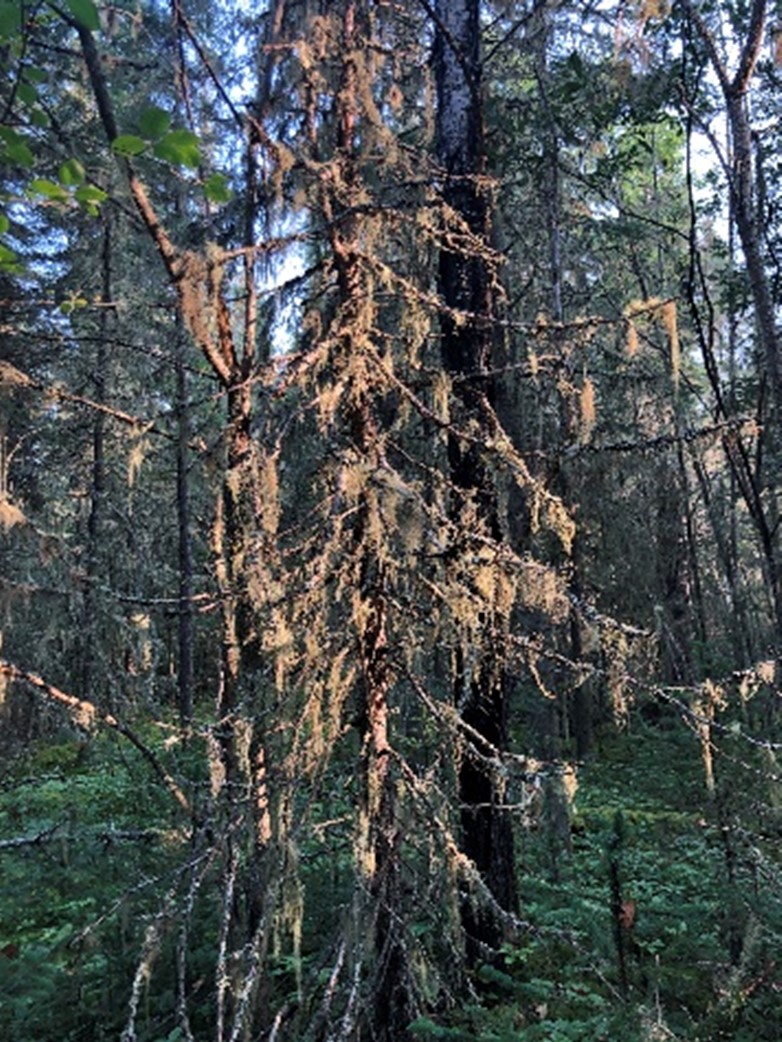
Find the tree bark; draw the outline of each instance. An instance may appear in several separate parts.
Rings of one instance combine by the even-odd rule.
[[[97,678],[95,651],[100,645],[98,637],[98,583],[101,576],[101,557],[105,510],[106,485],[105,442],[106,416],[99,408],[93,417],[91,475],[89,497],[90,508],[87,523],[87,538],[85,568],[85,587],[81,625],[78,686],[88,697],[92,697]],[[97,347],[92,374],[92,394],[99,405],[105,404],[107,389],[108,346],[111,334],[110,325],[113,321],[113,310],[106,306],[101,312]],[[101,299],[109,303],[112,299],[112,218],[107,215],[104,219],[101,247]]]
[[[453,393],[460,407],[460,420],[485,430],[492,389],[488,374],[492,341],[492,290],[488,243],[490,216],[484,178],[486,167],[483,130],[479,3],[475,0],[438,0],[434,8],[436,28],[435,71],[437,94],[437,150],[443,178],[444,240],[439,259],[439,278],[443,309],[441,316],[441,353],[443,368],[453,381]],[[501,779],[468,751],[462,759],[458,780],[464,853],[472,860],[499,906],[512,913],[517,907],[513,834]],[[470,669],[460,653],[454,679],[454,698],[464,721],[501,753],[507,746],[507,689],[502,663],[498,661],[491,619],[486,617],[476,663]],[[454,522],[460,526],[470,503],[483,534],[495,540],[501,539],[496,493],[479,448],[473,442],[466,447],[452,431],[447,441]],[[502,943],[502,930],[496,916],[488,909],[479,910],[469,896],[462,907],[468,958],[474,961]],[[465,542],[473,533],[463,532]]]
[[[177,394],[176,400],[177,426],[177,511],[178,533],[179,596],[178,617],[178,706],[181,726],[185,729],[189,727],[192,720],[193,704],[193,612],[192,608],[193,582],[190,495],[188,471],[188,445],[190,438],[189,410],[185,361],[185,343],[181,336],[176,347],[176,372]]]
[[[356,856],[358,916],[366,925],[366,942],[354,954],[358,962],[367,954],[370,969],[369,1000],[358,1021],[376,1042],[392,1042],[403,1037],[412,1016],[409,971],[399,908],[399,836],[395,818],[396,796],[389,731],[389,696],[393,679],[389,660],[387,626],[388,607],[386,571],[376,533],[376,499],[368,484],[359,491],[350,536],[355,600],[353,619],[360,669],[356,720],[360,736]],[[358,140],[361,132],[362,110],[359,51],[369,45],[371,26],[366,3],[346,0],[339,14],[342,62],[339,85],[335,95],[336,149],[332,156],[335,176],[321,179],[320,206],[327,223],[338,292],[331,379],[346,379],[341,411],[348,442],[347,459],[358,458],[371,475],[381,466],[381,426],[377,415],[371,378],[358,360],[373,338],[371,298],[374,290],[361,256],[362,226],[358,203],[362,190]]]

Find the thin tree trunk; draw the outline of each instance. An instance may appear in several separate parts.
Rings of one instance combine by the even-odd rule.
[[[219,740],[223,755],[226,780],[234,786],[240,782],[241,774],[237,756],[234,730],[236,713],[239,703],[245,638],[250,609],[243,594],[247,534],[244,514],[249,476],[251,398],[248,383],[238,373],[227,389],[228,412],[225,474],[217,506],[213,536],[213,542],[222,613],[221,676],[217,705]]]
[[[249,756],[237,740],[237,725],[251,723],[250,711],[240,722],[238,715],[246,688],[243,666],[247,665],[254,612],[248,593],[248,536],[256,527],[256,492],[251,425],[253,400],[252,379],[256,363],[255,351],[257,298],[254,289],[254,263],[246,264],[247,294],[244,316],[245,338],[239,349],[235,340],[230,307],[222,283],[225,255],[215,246],[201,252],[179,248],[168,233],[129,157],[118,160],[134,205],[155,246],[176,294],[184,325],[212,369],[227,402],[224,469],[212,534],[212,545],[222,618],[221,667],[215,735],[218,754],[212,763],[212,784],[229,819],[250,809],[255,847],[241,894],[245,911],[238,901],[226,907],[225,931],[237,948],[258,953],[257,963],[245,969],[246,1001],[237,1006],[236,1038],[257,1011],[259,972],[271,922],[275,891],[263,888],[260,867],[272,835],[268,784],[269,766],[262,734],[253,734]],[[118,135],[118,127],[95,39],[89,29],[74,21],[106,139],[111,143]],[[229,858],[225,869],[227,882],[232,872]]]
[[[176,349],[176,376],[177,386],[176,409],[177,431],[177,505],[179,584],[178,633],[178,703],[180,722],[183,729],[187,729],[192,721],[193,703],[193,613],[192,609],[193,577],[188,445],[190,438],[189,405],[185,361],[185,340],[180,336]]]
[[[97,678],[95,650],[100,644],[97,638],[98,614],[98,583],[101,576],[101,557],[106,491],[105,444],[106,415],[98,408],[93,416],[91,474],[85,571],[86,581],[82,613],[79,685],[85,697],[94,698],[93,687]],[[92,374],[92,396],[99,405],[105,404],[107,387],[108,343],[113,315],[111,307],[107,306],[101,310],[99,335]],[[101,249],[101,299],[108,304],[112,299],[112,218],[107,214],[104,219]]]
[[[658,466],[656,511],[657,547],[656,562],[657,584],[660,600],[660,664],[663,677],[670,684],[691,684],[694,679],[691,653],[693,636],[692,615],[687,578],[688,568],[686,533],[683,521],[684,509],[679,474],[672,470],[665,459]]]
[[[727,166],[731,220],[735,225],[744,258],[763,358],[762,380],[768,401],[763,410],[763,436],[767,473],[767,497],[771,502],[770,509],[760,497],[760,473],[745,478],[757,500],[751,503],[743,486],[742,491],[756,526],[761,545],[765,579],[771,603],[775,633],[777,662],[782,664],[782,565],[779,559],[777,501],[782,454],[780,427],[782,420],[782,341],[777,324],[772,289],[765,266],[761,244],[762,230],[755,189],[752,136],[749,108],[750,84],[763,46],[768,5],[766,0],[754,0],[748,10],[747,27],[736,66],[732,74],[720,54],[713,33],[691,0],[682,0],[690,21],[705,48],[725,100],[731,150]],[[741,486],[742,474],[736,473]]]

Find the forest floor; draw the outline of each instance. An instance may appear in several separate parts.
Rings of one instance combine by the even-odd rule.
[[[582,766],[571,818],[570,850],[543,824],[520,831],[518,853],[522,917],[530,927],[505,949],[502,962],[477,969],[473,994],[457,1009],[419,1018],[411,1027],[411,1037],[510,1042],[698,1040],[702,1042],[779,1042],[782,972],[777,964],[782,915],[778,854],[779,812],[770,830],[767,801],[743,798],[742,807],[760,806],[752,821],[739,818],[728,785],[711,795],[706,789],[696,737],[683,726],[606,736],[592,761]],[[0,1038],[40,1042],[116,1039],[122,1030],[141,952],[155,958],[178,879],[186,836],[179,830],[167,796],[139,759],[111,736],[82,741],[69,737],[36,742],[4,766],[0,793]],[[139,1042],[178,1040],[175,966],[169,965],[145,982]],[[199,979],[214,973],[214,932],[201,928],[188,948],[191,1001],[198,1005]]]

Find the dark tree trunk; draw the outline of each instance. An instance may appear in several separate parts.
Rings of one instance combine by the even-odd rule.
[[[667,684],[692,684],[695,678],[692,650],[694,635],[690,589],[690,573],[684,517],[687,507],[684,499],[679,477],[667,461],[662,461],[658,467],[656,513],[657,539],[656,569],[660,609],[658,618],[661,673]]]
[[[452,379],[461,424],[468,422],[486,430],[492,389],[488,373],[491,351],[492,293],[488,241],[490,226],[489,206],[482,177],[486,167],[482,118],[479,3],[475,0],[437,0],[436,13],[435,73],[437,86],[438,158],[442,169],[446,227],[439,262],[440,289],[443,301],[441,350],[444,369]],[[496,773],[487,773],[484,761],[466,752],[458,778],[464,853],[473,861],[500,908],[512,912],[517,908],[513,836],[502,785]],[[486,618],[483,638],[474,663],[457,662],[453,694],[464,721],[496,751],[507,747],[507,691],[490,618]],[[466,445],[452,432],[448,441],[453,520],[459,524],[470,501],[483,534],[493,539],[501,538],[496,493],[478,445]],[[469,899],[464,902],[463,919],[468,941],[468,956],[473,960],[501,943],[502,933],[498,917]],[[465,541],[474,533],[463,532]],[[487,746],[476,751],[485,755]]]
[[[189,482],[188,475],[188,446],[190,435],[189,412],[185,360],[186,343],[181,337],[177,345],[176,364],[177,392],[177,501],[179,580],[178,645],[179,656],[178,671],[178,704],[181,727],[186,728],[191,724],[193,707],[193,613],[192,609],[193,577]]]
[[[102,409],[96,409],[93,420],[92,435],[92,461],[89,499],[90,507],[87,523],[87,539],[85,568],[86,578],[80,641],[79,668],[78,682],[85,698],[93,699],[97,679],[95,649],[101,645],[98,636],[98,620],[100,609],[98,593],[98,584],[101,578],[101,561],[106,492],[105,440],[106,416]],[[98,406],[106,403],[107,383],[108,347],[113,319],[112,308],[106,307],[101,310],[99,337],[91,380],[92,388],[91,393]],[[108,303],[112,300],[112,229],[111,218],[107,216],[104,223],[101,249],[101,298]]]

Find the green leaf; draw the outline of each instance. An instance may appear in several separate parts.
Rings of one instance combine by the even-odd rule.
[[[5,234],[9,230],[10,224],[9,220],[6,215],[0,213],[0,234]]]
[[[81,185],[85,179],[85,170],[79,159],[71,158],[61,165],[58,172],[58,176],[61,183],[66,186],[71,186]]]
[[[226,178],[223,174],[218,173],[214,173],[204,181],[203,188],[205,196],[211,201],[220,204],[228,202],[232,194]]]
[[[64,314],[70,314],[77,310],[84,308],[88,306],[88,302],[84,297],[74,296],[61,302],[59,306],[60,312]]]
[[[43,69],[32,66],[26,66],[22,72],[23,78],[31,84],[40,84],[44,82],[48,79],[48,75]]]
[[[19,99],[26,105],[32,105],[36,103],[38,99],[37,91],[35,87],[30,84],[23,82],[18,83],[16,92]]]
[[[98,208],[108,197],[105,191],[93,185],[81,185],[74,193],[74,197],[77,202],[84,206],[88,213],[93,216],[98,216],[99,212]]]
[[[28,189],[33,192],[44,196],[55,201],[68,201],[70,197],[67,191],[60,185],[47,179],[42,179],[38,178],[31,181]]]
[[[34,109],[30,114],[30,119],[33,125],[42,128],[48,127],[50,124],[50,120],[47,114],[42,109]]]
[[[17,262],[17,257],[15,253],[5,245],[0,243],[0,267],[5,268],[10,268],[16,266]]]
[[[8,38],[14,35],[21,33],[21,6],[19,2],[9,2],[6,0],[0,4],[0,38]]]
[[[180,129],[169,132],[154,147],[154,154],[159,158],[174,165],[179,165],[194,168],[198,166],[200,162],[199,144],[197,136],[189,130]]]
[[[141,138],[134,135],[119,135],[112,143],[112,149],[118,154],[126,156],[136,156],[143,152],[147,147],[147,143]]]
[[[141,135],[149,140],[156,140],[164,135],[169,128],[171,122],[171,118],[169,114],[156,106],[153,106],[144,110],[139,118],[139,128]]]
[[[97,31],[100,27],[100,22],[97,9],[92,0],[67,0],[67,4],[74,18],[82,27],[91,31]]]
[[[34,166],[35,160],[31,151],[22,138],[17,136],[16,140],[7,143],[4,150],[4,158],[9,162],[26,168],[30,168]]]

